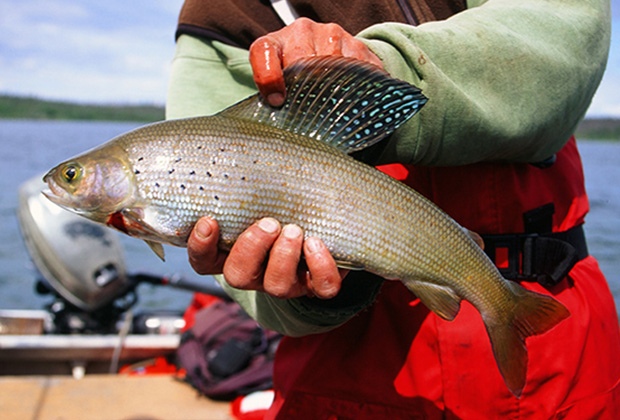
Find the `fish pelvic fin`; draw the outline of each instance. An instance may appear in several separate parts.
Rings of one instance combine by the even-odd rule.
[[[445,320],[452,321],[459,312],[461,299],[452,289],[446,286],[437,285],[433,283],[423,281],[407,280],[403,280],[404,285],[417,296],[426,307]]]
[[[511,281],[507,282],[514,294],[515,306],[513,310],[506,314],[504,321],[496,324],[485,318],[485,323],[490,339],[494,355],[501,374],[508,388],[515,397],[520,398],[526,382],[528,355],[524,340],[528,337],[545,333],[570,315],[566,307],[552,297],[530,291]]]
[[[483,238],[477,233],[473,231],[464,228],[465,231],[468,236],[483,250],[485,249],[485,246]]]
[[[417,113],[428,100],[418,88],[406,82],[395,79],[374,65],[350,58],[325,56],[299,60],[283,70],[287,94],[284,104],[279,108],[270,107],[260,95],[255,95],[224,110],[218,115],[227,117],[248,120],[268,125],[325,142],[347,153],[351,153],[368,147],[380,141]]]
[[[144,241],[150,248],[161,260],[165,262],[165,252],[162,244],[161,243],[149,240],[144,240]]]

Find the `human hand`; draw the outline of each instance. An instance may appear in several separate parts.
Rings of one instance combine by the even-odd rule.
[[[371,63],[383,68],[381,60],[364,44],[337,24],[331,23],[326,24],[318,23],[306,18],[299,18],[288,26],[278,31],[267,34],[255,40],[250,47],[250,61],[254,75],[254,80],[262,96],[273,106],[282,106],[286,94],[282,69],[302,58],[323,55],[337,55],[354,58]]]
[[[232,287],[245,290],[257,290],[279,298],[290,298],[304,296],[315,296],[326,299],[334,297],[340,290],[342,279],[348,271],[338,269],[334,260],[322,241],[317,238],[309,238],[304,241],[303,233],[297,225],[287,225],[282,228],[276,220],[269,218],[261,219],[241,234],[229,253],[218,250],[219,230],[217,222],[211,218],[205,217],[198,221],[188,240],[188,253],[190,264],[198,274],[216,274],[223,273],[225,279]],[[307,268],[299,264],[303,252]]]

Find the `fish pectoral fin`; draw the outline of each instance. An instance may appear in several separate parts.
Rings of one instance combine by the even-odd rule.
[[[165,261],[165,252],[162,244],[161,243],[149,240],[143,240],[157,256],[163,261]]]
[[[364,269],[364,266],[345,261],[339,260],[335,260],[336,264],[338,268],[346,269],[354,271],[360,271]]]
[[[422,302],[426,306],[437,315],[446,320],[451,321],[456,317],[460,309],[461,298],[450,288],[425,281],[403,280],[404,285],[417,296]]]
[[[134,208],[126,208],[121,211],[127,226],[131,232],[153,235],[158,236],[161,234],[157,230],[145,221],[145,212],[142,208],[136,207]]]
[[[141,208],[135,207],[137,208],[126,208],[121,211],[126,226],[130,233],[140,237],[149,236],[153,236],[155,237],[160,236],[159,232],[144,220],[145,214],[144,210]],[[162,261],[165,261],[165,253],[162,243],[148,239],[144,239],[145,242]]]

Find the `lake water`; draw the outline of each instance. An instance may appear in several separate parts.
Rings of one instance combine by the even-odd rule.
[[[36,273],[21,238],[16,215],[18,199],[17,190],[23,182],[46,171],[59,162],[139,125],[134,123],[55,121],[0,120],[0,230],[0,309],[40,309],[49,301],[49,297],[41,297],[34,293]],[[620,143],[592,141],[581,141],[579,145],[583,160],[591,207],[585,226],[590,251],[599,261],[616,299],[616,306],[620,307],[620,167]],[[196,277],[186,260],[184,249],[166,247],[167,263],[160,262],[143,242],[120,235],[126,255],[126,265],[129,272],[145,272],[165,275],[180,274],[189,277]],[[143,285],[138,289],[140,302],[137,308],[184,309],[191,299],[191,293],[172,289]]]

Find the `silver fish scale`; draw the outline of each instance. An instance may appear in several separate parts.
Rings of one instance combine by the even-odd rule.
[[[182,244],[197,219],[206,214],[218,219],[224,244],[230,245],[244,229],[261,217],[271,216],[283,223],[295,223],[303,228],[306,236],[317,236],[323,240],[337,260],[361,267],[387,278],[410,278],[429,279],[432,272],[435,284],[438,276],[447,280],[481,270],[470,266],[486,259],[471,258],[471,252],[479,252],[460,226],[416,192],[399,182],[323,143],[274,128],[241,120],[216,116],[154,126],[140,132],[138,137],[128,135],[118,139],[127,151],[135,172],[141,200],[159,216],[149,222],[161,232],[174,232],[172,237],[163,238],[173,244]],[[449,249],[437,250],[447,245]]]

